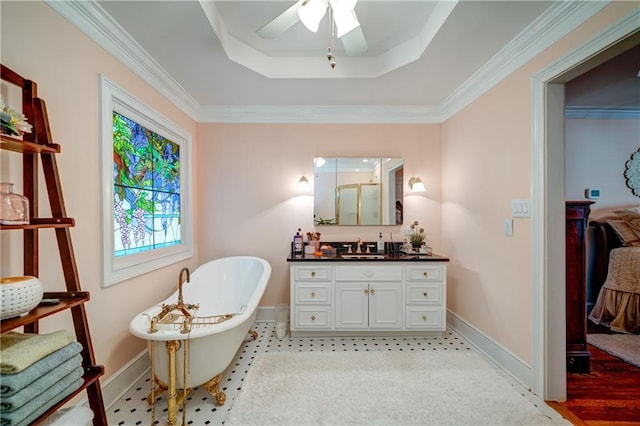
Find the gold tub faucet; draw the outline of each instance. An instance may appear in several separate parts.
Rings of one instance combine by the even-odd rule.
[[[186,271],[186,280],[188,284],[190,281],[190,273],[188,267],[183,267],[179,274],[178,285],[179,292],[178,299],[178,304],[181,305],[183,304],[183,296],[182,291],[183,279],[183,275]]]

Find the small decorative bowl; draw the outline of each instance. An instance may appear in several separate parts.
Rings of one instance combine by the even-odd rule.
[[[2,320],[19,316],[26,314],[38,305],[43,297],[43,286],[37,277],[31,276],[18,276],[14,277],[0,278],[1,299],[0,297],[0,318]]]

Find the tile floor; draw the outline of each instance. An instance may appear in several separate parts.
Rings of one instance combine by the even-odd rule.
[[[274,331],[274,324],[267,322],[256,322],[252,328],[260,334],[257,340],[246,340],[233,361],[222,376],[221,387],[227,396],[226,403],[221,408],[216,405],[214,398],[210,396],[202,386],[195,388],[187,399],[186,424],[193,425],[222,425],[241,387],[245,376],[253,360],[261,354],[270,351],[428,351],[432,350],[447,351],[470,351],[475,349],[458,334],[448,330],[441,338],[381,337],[353,338],[349,337],[321,338],[290,338],[276,339]],[[150,425],[152,418],[152,408],[146,403],[146,398],[150,391],[150,377],[143,377],[130,388],[128,392],[107,411],[109,426],[122,425]],[[166,424],[167,416],[167,406],[165,397],[158,397],[155,409],[155,424]],[[558,417],[557,413],[543,403],[539,407],[551,417]],[[513,385],[524,395],[529,395],[522,386],[510,379]],[[540,405],[540,401],[530,396],[532,403]],[[182,411],[178,416],[178,424],[182,424]],[[502,375],[509,377],[503,371],[499,370]]]

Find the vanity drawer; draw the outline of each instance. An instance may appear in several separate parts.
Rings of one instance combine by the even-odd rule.
[[[369,282],[374,281],[402,281],[402,266],[372,266],[336,266],[335,275],[337,281],[365,281]]]
[[[443,300],[442,295],[442,286],[438,284],[433,284],[429,285],[425,284],[406,284],[405,290],[406,304],[436,304],[441,305]]]
[[[424,329],[443,329],[442,319],[443,317],[443,312],[441,307],[419,307],[411,306],[406,308],[405,321],[405,328],[410,329],[415,329],[419,328]]]
[[[330,313],[331,309],[328,305],[327,307],[305,306],[299,306],[295,308],[295,327],[298,329],[330,329],[331,325],[330,321],[331,317]]]
[[[296,303],[307,304],[330,303],[330,299],[331,293],[329,284],[306,284],[296,283]]]
[[[405,269],[406,277],[406,281],[443,281],[444,271],[444,267],[441,265],[425,265],[423,266],[406,266]]]
[[[329,266],[295,266],[295,280],[314,281],[331,281],[332,275],[332,268]]]

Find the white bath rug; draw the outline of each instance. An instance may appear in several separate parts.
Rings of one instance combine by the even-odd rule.
[[[640,335],[624,334],[587,334],[587,342],[592,345],[631,364],[640,367]]]
[[[250,368],[237,398],[234,402],[225,425],[247,425],[252,424],[275,425],[369,425],[373,424],[400,425],[534,425],[569,424],[542,402],[540,408],[516,390],[513,384],[477,353],[436,351],[420,352],[372,352],[269,352],[256,359]]]

